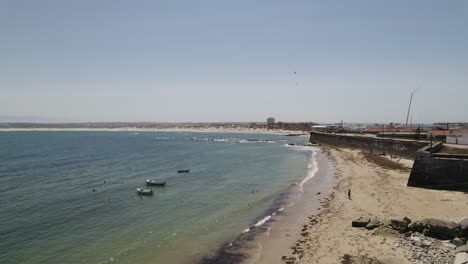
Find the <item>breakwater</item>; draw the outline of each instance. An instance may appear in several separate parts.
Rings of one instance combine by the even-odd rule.
[[[349,134],[337,134],[312,131],[310,134],[310,142],[318,142],[318,143],[341,147],[357,148],[369,151],[373,153],[384,153],[411,159],[415,159],[417,150],[418,150],[428,145],[427,141],[404,140],[404,139],[369,137],[358,134],[357,135]]]

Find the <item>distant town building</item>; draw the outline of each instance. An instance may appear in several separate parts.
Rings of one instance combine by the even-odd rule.
[[[450,135],[448,135],[447,134],[446,143],[451,144],[455,144],[468,145],[468,130],[461,128],[463,129],[459,129],[450,131]]]
[[[432,139],[441,140],[445,140],[446,138],[450,133],[450,131],[448,130],[431,130],[427,132],[427,139],[431,139],[432,136]]]
[[[267,119],[267,124],[274,124],[275,122],[275,118],[271,117],[270,117],[268,118]]]
[[[337,130],[339,127],[339,125],[333,124],[322,124],[320,125],[315,125],[311,126],[311,128],[313,131],[324,132],[331,132]]]

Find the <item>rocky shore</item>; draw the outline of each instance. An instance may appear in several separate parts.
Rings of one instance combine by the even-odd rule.
[[[382,222],[376,218],[360,217],[352,222],[352,226],[364,228],[368,230],[374,230],[373,235],[394,233],[399,239],[397,246],[403,248],[408,254],[405,256],[414,264],[433,263],[450,264],[455,263],[460,264],[468,262],[466,255],[468,251],[467,239],[468,233],[468,218],[466,218],[459,223],[451,221],[436,219],[425,219],[413,222],[408,218],[386,220]]]

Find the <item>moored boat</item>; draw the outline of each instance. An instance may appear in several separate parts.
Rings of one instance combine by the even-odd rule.
[[[137,189],[137,193],[141,195],[153,195],[153,191],[148,189],[138,188]]]
[[[166,182],[166,181],[153,180],[147,179],[145,181],[147,185],[154,186],[165,186]]]
[[[177,173],[189,173],[190,170],[188,169],[180,169],[182,170],[177,170]]]

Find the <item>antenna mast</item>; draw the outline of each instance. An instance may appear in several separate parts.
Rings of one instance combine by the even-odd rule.
[[[413,96],[419,89],[419,88],[415,90],[411,93],[409,104],[407,115],[406,120],[406,129],[408,126],[408,121],[411,107],[411,103],[412,103]]]

